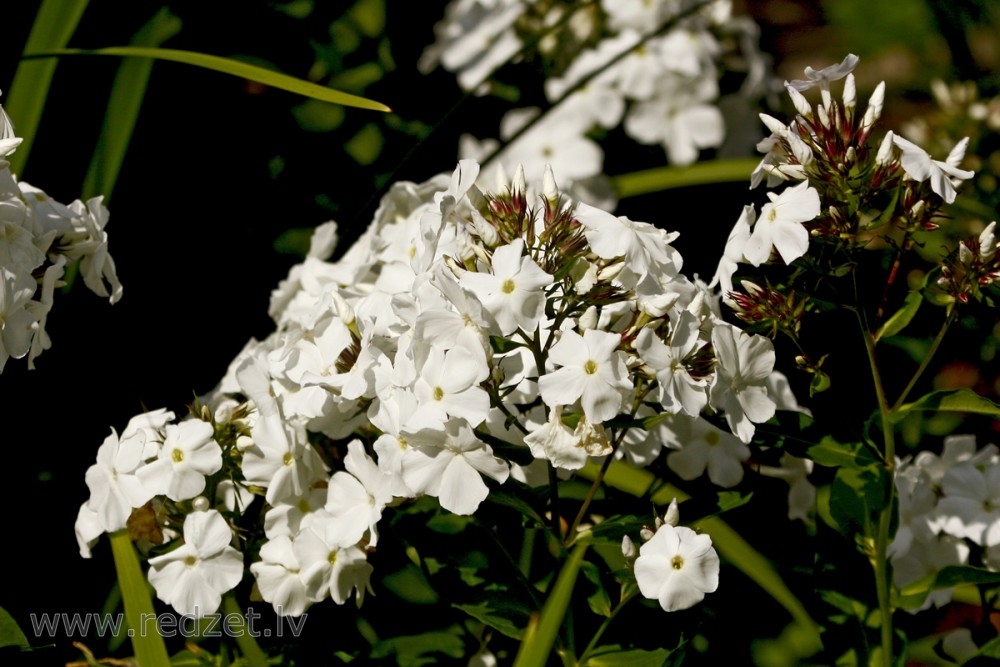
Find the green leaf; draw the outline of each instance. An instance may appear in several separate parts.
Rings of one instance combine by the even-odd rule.
[[[110,539],[116,570],[125,608],[125,618],[129,628],[133,630],[131,641],[137,662],[144,667],[167,667],[170,663],[165,644],[155,625],[156,616],[146,579],[142,572],[136,552],[126,529],[111,534]]]
[[[615,648],[610,650],[592,655],[585,663],[588,667],[661,667],[673,652],[667,649],[659,649],[652,651],[647,651],[638,649],[622,650]]]
[[[668,189],[726,182],[749,181],[750,175],[760,162],[758,159],[730,159],[707,161],[684,167],[664,167],[623,174],[611,178],[612,184],[620,199],[640,195],[658,192]]]
[[[4,609],[0,607],[0,647],[11,646],[29,647],[29,641],[12,616]]]
[[[826,436],[818,443],[806,449],[806,456],[817,464],[827,467],[838,467],[865,468],[878,463],[878,459],[873,455],[869,448],[859,442],[847,443],[838,442],[831,436]]]
[[[465,653],[465,646],[461,635],[465,633],[460,626],[454,625],[445,630],[414,635],[395,637],[377,642],[372,648],[370,658],[375,659],[385,658],[395,654],[399,667],[419,667],[423,665],[440,663],[440,654],[455,659],[462,658]]]
[[[16,152],[7,158],[12,172],[22,176],[45,104],[57,63],[53,61],[22,61],[18,65],[4,106],[17,131],[17,135],[23,139]],[[72,36],[88,4],[88,0],[43,0],[25,44],[25,53],[64,47]]]
[[[404,600],[413,604],[432,604],[438,601],[439,597],[427,581],[419,567],[411,563],[396,572],[383,576],[381,584]]]
[[[991,658],[995,659],[1000,658],[1000,636],[998,636],[989,641],[981,647],[974,657],[978,657]]]
[[[117,179],[135,127],[154,62],[148,59],[127,59],[122,62],[114,79],[97,145],[85,178],[82,199],[102,194],[109,199]],[[157,46],[177,34],[181,28],[181,21],[164,7],[135,34],[131,44],[138,46]]]
[[[921,291],[911,291],[905,298],[903,306],[885,321],[876,334],[875,339],[876,342],[884,337],[890,337],[898,334],[910,323],[918,311],[923,301],[923,297]]]
[[[94,50],[76,49],[50,49],[39,52],[26,53],[22,58],[44,58],[60,56],[89,55],[150,58],[187,64],[213,70],[239,77],[272,87],[331,103],[385,112],[392,111],[389,107],[379,102],[346,93],[308,81],[239,61],[207,54],[183,50],[136,47],[108,47]]]
[[[587,598],[590,609],[596,614],[606,617],[610,617],[612,612],[609,596],[601,580],[600,571],[597,565],[586,561],[582,564],[581,569],[586,579],[595,586],[595,591]]]
[[[553,588],[540,613],[533,616],[525,632],[523,640],[514,663],[514,667],[544,667],[547,663],[570,601],[577,577],[583,561],[583,557],[589,545],[588,541],[581,541],[574,549],[564,564]]]
[[[1000,572],[997,572],[971,566],[950,565],[945,567],[933,574],[905,586],[899,591],[901,596],[906,597],[924,594],[932,590],[952,587],[964,584],[982,584],[991,585],[1000,584]]]
[[[497,598],[474,604],[453,604],[453,606],[463,611],[481,622],[514,639],[521,639],[524,635],[524,622],[528,617],[522,615],[522,609],[506,608],[503,604],[502,597],[497,596]]]
[[[1000,405],[982,396],[967,388],[944,390],[932,392],[911,403],[901,406],[890,414],[890,419],[897,424],[907,413],[915,411],[939,411],[962,412],[989,415],[1000,418]]]
[[[859,535],[869,538],[874,538],[878,512],[890,501],[887,493],[888,485],[883,466],[873,466],[866,468],[839,468],[831,486],[830,513],[839,532],[850,539],[854,539]]]

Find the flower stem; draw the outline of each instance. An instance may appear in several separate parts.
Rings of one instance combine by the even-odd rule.
[[[895,489],[894,479],[895,453],[894,427],[890,417],[893,409],[889,407],[875,354],[874,337],[868,330],[860,314],[858,314],[876,393],[883,432],[884,450],[883,454],[888,480],[888,497],[879,514],[877,533],[875,537],[875,552],[872,558],[876,582],[876,589],[881,621],[880,625],[882,654],[882,663],[884,667],[893,667],[893,632],[889,574],[887,551],[889,542]]]
[[[904,402],[928,366],[930,362],[935,355],[947,331],[955,320],[955,309],[951,309],[933,341],[927,353],[924,355],[918,368],[892,407],[890,411],[896,411]]]
[[[586,660],[592,650],[596,648],[600,639],[612,621],[630,600],[634,598],[634,590],[623,597],[602,623],[583,652],[580,657],[579,664],[586,664]]]

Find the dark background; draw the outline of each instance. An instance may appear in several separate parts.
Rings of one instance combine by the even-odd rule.
[[[270,292],[298,258],[274,247],[283,232],[337,219],[344,247],[369,224],[380,190],[393,179],[423,180],[455,166],[459,133],[493,136],[506,104],[495,99],[463,98],[449,72],[419,75],[414,66],[439,17],[431,4],[389,0],[384,29],[396,67],[361,92],[394,108],[393,119],[376,118],[375,112],[347,108],[339,128],[325,133],[303,129],[291,110],[303,101],[289,92],[261,88],[230,76],[173,63],[156,64],[116,190],[110,200],[109,246],[125,290],[122,300],[112,307],[79,284],[57,297],[47,325],[54,346],[36,359],[37,370],[28,371],[23,360],[10,360],[0,378],[0,443],[8,485],[0,605],[12,613],[31,639],[29,613],[99,611],[115,579],[106,539],[100,542],[91,561],[79,558],[72,526],[79,506],[89,496],[83,475],[112,426],[120,431],[137,412],[167,406],[180,414],[193,395],[209,391],[250,337],[265,337],[273,325],[266,314]],[[838,61],[850,50],[862,54],[858,92],[863,100],[877,80],[890,78],[904,105],[926,103],[919,93],[932,75],[977,77],[996,52],[952,55],[937,36],[917,50],[905,41],[925,39],[920,30],[866,38],[844,29],[842,14],[831,17],[825,3],[749,0],[736,7],[760,21],[762,45],[782,77],[800,77],[803,65],[823,66]],[[254,56],[296,76],[305,77],[330,37],[326,27],[349,3],[319,3],[309,21],[276,12],[273,2],[183,1],[168,4],[183,21],[183,31],[164,46],[227,55]],[[114,58],[78,57],[61,60],[24,178],[65,204],[79,196],[118,61]],[[678,244],[689,272],[711,275],[731,225],[750,198],[744,184],[721,188],[696,188],[625,200],[618,212],[683,232]],[[164,3],[92,1],[70,47],[121,46]],[[38,2],[6,2],[0,12],[0,87],[6,96]],[[352,135],[374,121],[385,138],[377,161],[359,165],[343,148]],[[662,151],[656,147],[608,159],[609,174],[663,164]],[[374,57],[378,40],[368,40],[342,64],[348,68]],[[63,638],[57,638],[52,664],[78,656]],[[538,97],[526,86],[520,106]],[[430,137],[419,146],[414,132]]]

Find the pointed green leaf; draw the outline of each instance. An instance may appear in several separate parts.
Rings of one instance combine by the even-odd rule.
[[[309,97],[336,104],[386,112],[391,111],[389,107],[379,102],[333,89],[308,81],[236,60],[197,52],[169,49],[138,47],[108,47],[94,50],[76,49],[53,49],[25,54],[23,58],[44,58],[57,56],[94,55],[147,58],[171,61],[210,69]]]
[[[29,645],[29,641],[12,616],[4,609],[0,607],[0,647],[11,646],[18,646],[27,648]]]
[[[16,152],[8,157],[12,172],[22,176],[45,104],[56,66],[56,61],[22,61],[18,65],[4,104],[6,112],[10,115],[18,136],[24,139]],[[25,45],[25,53],[61,48],[65,46],[73,34],[88,4],[88,0],[43,0],[39,9]]]
[[[982,396],[967,388],[944,390],[932,392],[911,403],[906,404],[891,413],[890,418],[897,423],[911,411],[942,411],[975,413],[1000,417],[1000,405]]]
[[[143,667],[168,667],[170,663],[164,641],[154,624],[156,616],[146,579],[141,570],[137,554],[126,529],[110,534],[111,544],[116,570],[125,608],[125,618],[129,628],[133,630],[131,640],[137,663]]]
[[[884,337],[891,337],[901,332],[912,320],[918,311],[923,301],[922,293],[918,291],[911,291],[904,300],[903,306],[885,321],[876,334],[875,339],[876,342]]]
[[[544,667],[547,663],[570,601],[577,577],[583,561],[583,556],[589,545],[586,540],[577,545],[563,566],[555,584],[539,615],[533,617],[524,634],[524,638],[515,660],[514,667]]]
[[[612,649],[592,656],[586,662],[587,667],[662,667],[673,651],[666,649],[660,649],[649,651],[637,649],[625,650]]]
[[[153,61],[148,59],[126,59],[121,64],[114,80],[96,149],[84,181],[82,199],[104,194],[106,204],[112,193],[136,123],[152,69]],[[132,41],[134,45],[157,46],[178,33],[181,28],[181,21],[164,7],[146,24],[137,32]]]
[[[640,195],[658,192],[669,189],[700,185],[732,182],[749,181],[750,175],[760,162],[758,159],[731,159],[707,161],[683,167],[664,167],[623,174],[612,177],[612,184],[620,199]]]

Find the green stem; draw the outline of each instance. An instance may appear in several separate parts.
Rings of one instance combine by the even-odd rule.
[[[955,309],[951,309],[931,345],[927,353],[924,355],[918,368],[890,410],[894,412],[902,405],[924,372],[935,355],[947,331],[955,320]]]
[[[585,664],[588,657],[592,650],[596,648],[600,639],[612,621],[630,600],[635,597],[634,590],[629,594],[625,595],[602,623],[583,652],[580,657],[579,664]]]
[[[882,653],[882,663],[884,667],[893,667],[893,640],[892,611],[890,603],[890,587],[887,549],[889,544],[895,486],[893,480],[894,476],[895,456],[894,428],[891,419],[892,408],[889,407],[875,354],[874,339],[859,315],[859,321],[871,370],[879,408],[884,440],[884,459],[888,480],[888,498],[884,507],[880,510],[875,545],[875,553],[872,559],[876,581],[876,589],[881,620],[880,626]]]

